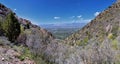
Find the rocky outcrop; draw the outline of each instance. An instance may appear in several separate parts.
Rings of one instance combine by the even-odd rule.
[[[40,27],[36,25],[32,24],[30,20],[25,19],[17,17],[17,18],[19,22],[25,29],[34,28],[40,29]]]
[[[0,19],[4,20],[2,18],[5,18],[6,15],[13,11],[6,7],[7,7],[0,3]],[[1,18],[1,17],[3,17]]]

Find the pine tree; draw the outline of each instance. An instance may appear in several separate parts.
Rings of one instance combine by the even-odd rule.
[[[13,42],[14,42],[17,37],[20,33],[20,25],[18,21],[15,17],[13,13],[12,12],[8,14],[3,24],[3,29],[5,32],[6,38],[7,36],[9,40]]]

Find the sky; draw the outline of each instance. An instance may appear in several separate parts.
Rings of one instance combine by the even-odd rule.
[[[0,3],[4,4],[6,6],[14,11],[17,15],[18,16],[29,20],[33,23],[38,25],[43,24],[52,24],[69,23],[86,23],[90,22],[90,20],[94,19],[98,14],[104,10],[109,6],[115,2],[117,1],[115,0],[0,0]]]

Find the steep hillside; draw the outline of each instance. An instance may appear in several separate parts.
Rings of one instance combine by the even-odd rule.
[[[113,39],[117,37],[120,29],[120,2],[116,2],[118,3],[115,3],[111,6],[110,6],[105,10],[102,12],[94,19],[80,30],[73,34],[67,38],[66,37],[67,44],[74,45],[86,45],[89,41],[91,39],[95,40],[99,42],[103,42],[105,38],[111,35],[112,35],[112,37]]]
[[[0,60],[3,64],[9,64],[7,63],[14,64],[25,64],[23,63],[32,64],[36,64],[34,63],[40,64],[38,63],[43,64],[47,63],[43,61],[41,57],[36,58],[36,56],[35,58],[37,51],[35,51],[42,47],[44,43],[45,44],[46,44],[51,42],[54,38],[51,33],[46,30],[41,28],[38,26],[31,23],[31,21],[21,18],[18,17],[13,11],[2,4],[0,2],[0,52],[1,50],[0,58],[1,58]],[[13,54],[11,53],[19,54],[19,57],[18,55],[16,59],[16,55]],[[9,40],[9,45],[3,46],[8,42]],[[3,52],[6,51],[4,55],[4,53],[1,52]],[[6,38],[1,38],[4,37]],[[8,53],[7,51],[8,48]],[[9,56],[11,57],[6,57]],[[3,60],[1,60],[2,59],[3,57]],[[33,49],[35,50],[32,50]],[[9,59],[10,58],[12,59]],[[38,59],[40,60],[37,60]]]

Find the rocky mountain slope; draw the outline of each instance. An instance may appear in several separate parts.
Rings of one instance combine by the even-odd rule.
[[[30,53],[32,52],[35,53],[36,51],[35,50],[37,49],[41,48],[38,46],[42,46],[42,44],[50,43],[51,40],[54,39],[54,38],[51,33],[46,30],[41,28],[38,26],[31,23],[31,21],[21,18],[20,18],[13,12],[11,12],[13,11],[2,4],[0,2],[0,43],[2,43],[2,45],[0,47],[1,54],[0,55],[0,59],[5,58],[9,58],[4,60],[0,60],[2,64],[9,64],[7,63],[14,64],[22,64],[26,63],[29,64],[33,64],[38,63],[33,60],[34,59],[36,59],[34,54]],[[46,63],[39,57],[38,60],[39,58],[39,63],[44,64],[42,63]],[[8,39],[10,45],[2,46],[4,45],[8,42]],[[17,56],[11,53],[19,54],[18,58],[15,57]],[[10,56],[11,59],[8,59],[10,58],[6,56]],[[5,51],[6,51],[5,53],[1,53]],[[34,51],[31,49],[35,49]],[[11,51],[10,53],[9,51],[10,49]],[[4,37],[6,38],[1,38]],[[34,39],[36,38],[37,40]],[[14,49],[15,46],[15,51]],[[29,51],[31,50],[32,50],[33,51]],[[17,51],[16,49],[17,47]],[[10,46],[11,45],[13,46]],[[27,48],[29,49],[26,49]],[[8,53],[7,51],[8,50]],[[24,50],[26,51],[23,51]]]
[[[105,10],[102,12],[94,19],[80,30],[77,32],[73,34],[67,38],[66,37],[67,44],[74,45],[86,45],[89,41],[90,39],[97,40],[99,42],[103,42],[105,38],[111,35],[113,36],[113,39],[117,37],[119,33],[120,29],[120,2],[116,2],[118,3],[115,3],[111,6],[110,6]]]

